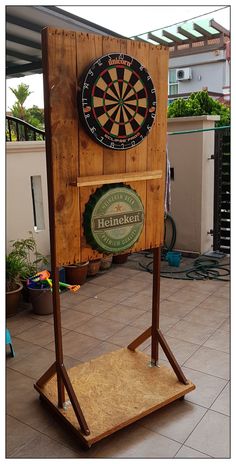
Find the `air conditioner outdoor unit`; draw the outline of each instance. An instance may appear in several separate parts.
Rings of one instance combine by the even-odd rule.
[[[176,69],[176,79],[179,81],[188,80],[192,79],[192,73],[191,68],[189,68],[185,67],[187,68],[182,68]]]

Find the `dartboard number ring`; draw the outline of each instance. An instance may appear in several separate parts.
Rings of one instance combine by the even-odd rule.
[[[133,147],[140,143],[148,134],[153,124],[156,113],[156,92],[151,77],[145,67],[134,58],[128,55],[116,53],[111,53],[101,57],[91,65],[81,85],[81,91],[79,96],[80,112],[83,121],[91,137],[101,144],[109,148],[116,150],[125,150]]]

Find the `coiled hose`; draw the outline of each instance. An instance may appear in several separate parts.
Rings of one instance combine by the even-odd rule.
[[[210,258],[204,255],[201,255],[193,261],[193,265],[191,267],[183,268],[179,270],[161,270],[161,277],[184,280],[215,280],[228,282],[231,279],[227,278],[230,274],[229,263],[220,264],[218,259],[214,258]],[[141,264],[143,263],[139,263],[140,267],[141,267],[148,272],[152,273],[153,259],[146,265]],[[150,253],[149,255],[145,255],[146,257],[150,257]]]

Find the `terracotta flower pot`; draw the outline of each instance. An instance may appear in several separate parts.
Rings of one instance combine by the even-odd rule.
[[[88,274],[89,276],[93,276],[97,274],[99,272],[101,261],[100,257],[99,259],[97,259],[89,261],[88,270]]]
[[[116,264],[123,264],[127,261],[129,254],[130,253],[125,253],[127,254],[122,254],[113,256],[113,263]]]
[[[112,254],[108,255],[104,255],[102,259],[101,258],[100,270],[106,270],[110,268],[112,264],[113,256]]]
[[[17,289],[9,292],[6,292],[6,316],[7,318],[12,316],[16,314],[17,312],[21,296],[21,293],[23,286],[20,284],[19,283]]]
[[[65,270],[66,283],[73,285],[83,285],[85,282],[87,277],[88,269],[89,262],[88,261],[83,263],[78,263],[74,265],[70,265],[64,266]]]

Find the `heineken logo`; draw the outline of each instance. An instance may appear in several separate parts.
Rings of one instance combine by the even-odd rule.
[[[96,191],[90,198],[90,200],[86,206],[84,217],[84,225],[86,238],[93,248],[103,252],[116,253],[124,251],[132,247],[139,237],[143,229],[144,217],[144,212],[141,200],[137,193],[129,187],[122,184],[113,186],[104,186]]]

